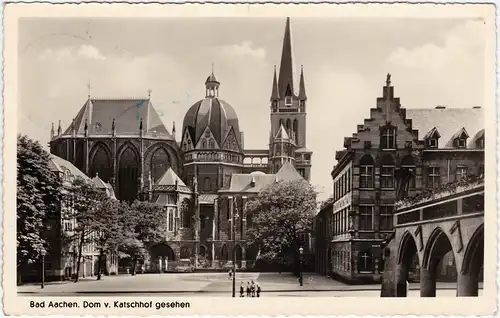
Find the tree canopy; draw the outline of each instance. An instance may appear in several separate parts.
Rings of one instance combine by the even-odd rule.
[[[42,251],[51,250],[46,235],[50,228],[51,224],[50,220],[55,218],[58,210],[61,194],[61,184],[59,176],[51,171],[48,164],[50,158],[48,153],[42,147],[39,142],[31,140],[29,137],[19,135],[17,142],[17,265],[30,264],[38,261]]]
[[[248,232],[248,237],[251,243],[259,246],[260,252],[260,257],[269,260],[286,258],[285,254],[290,254],[290,249],[296,249],[298,242],[298,235],[301,233],[310,233],[312,229],[313,218],[317,207],[316,197],[317,193],[311,185],[304,180],[298,180],[296,181],[283,181],[274,183],[259,193],[255,198],[248,202],[246,209],[247,213],[251,217],[252,223]]]

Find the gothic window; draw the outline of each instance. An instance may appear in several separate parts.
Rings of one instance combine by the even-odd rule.
[[[440,174],[439,167],[429,167],[428,169],[428,173],[427,186],[430,188],[435,188],[439,187],[440,183]]]
[[[190,206],[189,201],[188,199],[184,199],[182,202],[181,207],[181,214],[182,226],[186,228],[190,226],[190,217],[189,208]]]
[[[182,259],[186,259],[190,258],[191,254],[190,252],[190,248],[185,246],[183,246],[182,248],[181,246],[180,254],[180,258]]]
[[[373,228],[373,206],[359,206],[359,229],[362,230],[372,230]]]
[[[123,151],[119,160],[118,183],[118,198],[125,201],[132,202],[137,198],[138,190],[138,160],[136,155],[132,148],[128,147]]]
[[[277,106],[278,104],[276,100],[272,102],[273,112],[277,112]]]
[[[391,126],[388,126],[381,129],[380,142],[380,148],[389,150],[390,149],[396,149],[396,128]]]
[[[112,168],[110,157],[104,147],[105,146],[99,146],[92,159],[91,170],[91,177],[98,175],[104,182],[108,182],[111,176],[111,172]]]
[[[372,272],[373,270],[373,258],[371,253],[369,249],[368,249],[360,253],[359,252],[358,267],[359,272]]]
[[[380,230],[391,230],[393,227],[393,206],[380,206]]]
[[[467,167],[463,166],[458,166],[456,169],[456,181],[465,180],[467,177]]]
[[[293,124],[293,131],[294,135],[293,137],[297,139],[298,139],[298,120],[296,119],[294,119]]]
[[[168,231],[172,232],[173,230],[174,232],[174,214],[172,210],[168,210]]]
[[[279,125],[278,130],[281,126],[285,125],[283,123],[283,121],[281,118],[279,121]]]
[[[201,148],[204,149],[208,148],[207,147],[207,141],[204,139],[203,138]]]
[[[390,189],[394,188],[394,162],[391,156],[387,155],[382,158],[381,163],[381,171],[380,184],[382,189]]]
[[[370,155],[366,155],[361,158],[360,163],[360,183],[359,187],[362,188],[373,188],[373,160],[371,156]]]
[[[290,96],[286,96],[285,99],[285,105],[287,106],[291,106],[292,104],[292,97]]]
[[[151,158],[151,175],[153,182],[155,182],[159,180],[168,169],[170,166],[170,162],[169,157],[167,152],[164,148],[160,148],[155,151],[154,152]]]
[[[204,185],[203,189],[206,191],[210,191],[211,189],[211,182],[210,178],[206,177],[205,179],[204,177]]]
[[[415,175],[416,171],[416,168],[413,157],[410,155],[406,155],[401,161],[401,168],[406,169],[412,170],[413,172],[413,176],[411,177],[410,184],[410,189],[415,189],[416,185],[416,179]]]
[[[209,147],[210,149],[214,149],[215,147],[215,143],[213,139],[210,139],[209,142]]]
[[[289,133],[291,128],[291,121],[292,120],[288,119],[286,121],[286,129],[287,133]]]
[[[305,108],[305,102],[306,101],[302,100],[300,102],[300,112],[304,112]]]

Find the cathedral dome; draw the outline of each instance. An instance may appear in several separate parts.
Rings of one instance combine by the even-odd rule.
[[[206,97],[192,105],[187,112],[184,118],[183,125],[183,134],[187,129],[194,144],[196,145],[208,126],[208,128],[221,149],[226,137],[232,127],[235,136],[241,148],[241,139],[238,118],[234,109],[230,104],[218,98],[218,88],[220,84],[212,73],[206,80]]]

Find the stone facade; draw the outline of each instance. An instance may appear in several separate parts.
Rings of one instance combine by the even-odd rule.
[[[481,108],[476,107],[469,109],[447,109],[441,106],[434,109],[416,109],[408,110],[402,107],[399,98],[394,97],[394,91],[389,74],[383,90],[383,96],[377,99],[377,107],[370,109],[370,115],[351,137],[344,138],[344,150],[336,152],[337,164],[332,171],[333,189],[331,257],[331,270],[334,274],[352,282],[363,281],[380,281],[383,270],[384,259],[380,245],[393,231],[393,217],[397,186],[395,172],[403,167],[413,171],[413,177],[409,185],[408,196],[412,197],[422,192],[471,175],[481,175],[484,170],[484,132]]]

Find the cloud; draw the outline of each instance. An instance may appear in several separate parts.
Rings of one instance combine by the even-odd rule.
[[[449,31],[444,34],[442,44],[431,43],[427,43],[415,48],[411,49],[400,47],[392,51],[387,60],[390,64],[402,66],[411,69],[428,69],[434,71],[438,71],[446,68],[455,63],[466,63],[469,58],[478,58],[477,54],[483,50],[484,38],[482,37],[484,24],[480,21],[467,21],[466,23]]]
[[[105,60],[106,58],[97,48],[91,45],[84,44],[78,47],[70,46],[61,48],[56,50],[49,48],[46,49],[39,55],[39,59],[43,61],[48,61],[50,60],[63,62],[66,61],[73,61],[78,59],[101,60]]]
[[[253,48],[253,41],[244,41],[239,44],[227,45],[220,47],[220,52],[223,56],[228,57],[251,57],[257,59],[264,59],[266,56],[266,52],[264,48]]]

